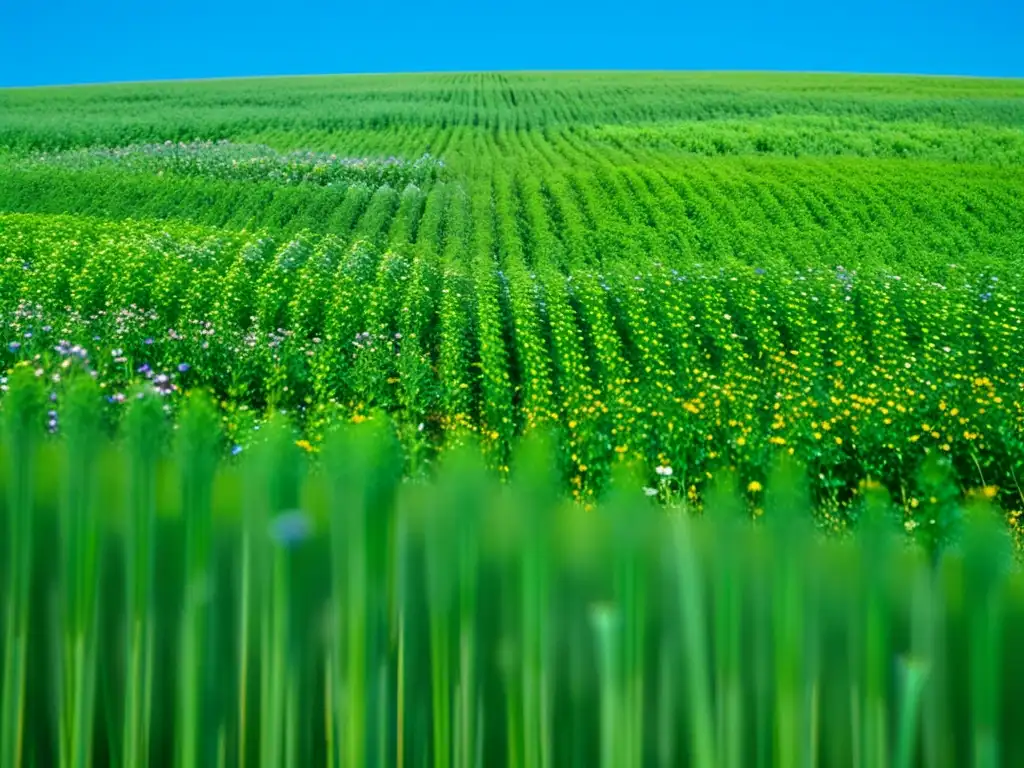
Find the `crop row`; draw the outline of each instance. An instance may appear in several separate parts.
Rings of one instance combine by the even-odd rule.
[[[908,158],[1018,167],[1024,160],[1024,134],[1019,127],[978,125],[955,127],[918,121],[895,122],[834,115],[798,115],[786,114],[758,121],[744,120],[696,121],[654,125],[611,125],[580,129],[581,134],[589,140],[608,141],[624,148],[636,145],[680,150],[687,153],[711,156],[732,155],[774,155],[795,157],[838,156]]]
[[[312,184],[320,186],[342,186],[357,182],[379,185],[400,186],[433,182],[441,175],[444,165],[427,154],[411,162],[393,156],[385,158],[340,157],[334,153],[303,151],[280,153],[267,146],[255,144],[238,144],[225,140],[215,141],[173,142],[169,140],[161,143],[112,147],[97,147],[59,152],[33,154],[24,164],[30,168],[36,164],[78,170],[100,167],[113,167],[122,172],[247,181],[272,181],[281,184]]]
[[[60,217],[6,217],[0,227],[0,308],[6,366],[27,360],[56,385],[70,365],[94,370],[116,407],[134,381],[144,377],[168,391],[209,386],[224,402],[229,434],[244,445],[248,428],[268,406],[294,413],[315,443],[324,422],[338,412],[357,417],[379,407],[396,415],[407,446],[425,456],[451,440],[456,426],[477,431],[501,467],[516,436],[542,425],[555,428],[565,450],[561,469],[582,500],[601,489],[619,456],[658,466],[675,468],[670,491],[694,497],[719,466],[734,466],[753,481],[775,451],[788,451],[809,463],[833,512],[847,504],[860,479],[882,480],[915,511],[916,470],[929,453],[949,457],[964,488],[987,487],[1013,509],[1021,504],[1015,471],[1024,454],[1022,327],[1024,289],[1020,277],[949,265],[942,281],[871,267],[833,268],[670,266],[636,249],[631,257],[600,267],[567,266],[555,256],[563,247],[536,208],[514,214],[512,198],[526,193],[498,180],[491,193],[468,198],[459,185],[442,185],[428,199],[406,197],[389,204],[394,210],[351,245],[336,238],[304,235],[289,241],[182,227],[167,232],[151,225],[106,223]],[[468,222],[493,206],[495,231],[469,227]],[[522,246],[527,235],[545,257],[528,264]]]
[[[697,262],[803,266],[870,263],[939,276],[948,264],[975,264],[998,273],[1024,252],[1024,214],[1015,201],[1023,190],[1010,172],[921,168],[892,161],[841,158],[829,161],[726,158],[670,162],[658,154],[628,155],[622,150],[596,148],[561,134],[539,144],[511,135],[496,148],[481,140],[482,161],[466,169],[466,177],[448,182],[463,185],[472,200],[496,192],[494,209],[490,204],[472,215],[472,229],[513,228],[525,264],[552,259],[563,266],[637,259],[638,252],[677,266]],[[83,169],[0,167],[0,210],[39,213],[75,213],[111,219],[175,219],[234,230],[264,230],[279,236],[293,236],[304,230],[353,240],[369,229],[384,237],[402,194],[430,195],[433,185],[397,187],[357,182],[341,187],[234,181],[207,177],[177,178],[122,173],[114,168]],[[534,228],[547,229],[552,237],[532,238]]]
[[[1013,81],[941,81],[907,78],[702,74],[698,73],[492,74],[458,74],[225,81],[212,83],[162,83],[44,90],[10,90],[0,93],[0,148],[52,151],[99,144],[113,146],[171,140],[237,138],[249,132],[366,130],[380,132],[453,126],[536,130],[550,127],[733,119],[762,120],[781,114],[863,119],[881,122],[925,122],[949,128],[979,123],[1019,128],[1024,122],[1020,85]]]

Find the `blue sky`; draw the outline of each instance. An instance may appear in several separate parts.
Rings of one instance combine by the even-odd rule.
[[[503,4],[464,0],[434,3],[393,0],[389,3],[342,0],[329,3],[212,0],[203,3],[66,0],[0,0],[0,86],[262,75],[459,70],[574,69],[750,69],[1024,76],[1024,0],[791,0],[782,4],[755,0],[702,0],[698,2],[535,0]]]

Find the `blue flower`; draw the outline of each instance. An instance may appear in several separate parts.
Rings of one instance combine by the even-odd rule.
[[[178,371],[182,373],[189,371],[191,366],[187,363],[182,363],[178,365]]]
[[[270,521],[270,535],[275,542],[285,547],[291,547],[309,538],[312,532],[312,525],[308,515],[301,510],[294,509],[283,512]]]
[[[232,447],[231,452],[231,456],[236,456],[241,453],[243,449],[241,445],[236,444]]]
[[[11,342],[8,346],[8,350],[13,353],[18,351],[21,347],[21,344],[18,342]]]

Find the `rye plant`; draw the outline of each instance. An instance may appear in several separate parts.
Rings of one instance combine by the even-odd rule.
[[[787,459],[767,477],[761,514],[726,471],[700,514],[675,495],[667,501],[644,494],[644,468],[619,461],[608,492],[592,510],[560,494],[554,443],[539,432],[514,450],[509,481],[498,482],[471,439],[445,455],[433,479],[403,480],[398,438],[384,416],[333,426],[315,454],[282,417],[273,418],[250,448],[225,460],[214,405],[195,393],[173,423],[158,390],[134,392],[123,430],[111,440],[96,408],[100,388],[88,374],[70,380],[59,433],[47,434],[41,378],[25,365],[16,371],[3,404],[2,521],[9,548],[3,567],[3,758],[5,766],[397,766],[888,765],[1012,765],[1024,752],[1024,741],[1010,725],[1020,665],[1013,655],[1024,617],[1024,587],[1003,525],[984,499],[957,503],[962,530],[931,550],[907,535],[898,504],[876,487],[865,489],[855,533],[841,537],[815,530],[803,469]]]

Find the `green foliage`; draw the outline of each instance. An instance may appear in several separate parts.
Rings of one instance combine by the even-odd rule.
[[[387,765],[527,766],[1024,764],[1024,743],[1012,723],[1024,590],[1011,554],[1024,510],[1024,349],[1021,320],[1024,304],[1024,90],[1018,81],[850,76],[687,73],[450,74],[175,83],[0,91],[0,647],[0,765],[356,766]]]
[[[287,425],[275,418],[240,464],[219,459],[214,407],[196,394],[183,412],[173,453],[154,451],[163,414],[155,395],[137,397],[110,458],[126,471],[127,505],[95,515],[104,461],[86,405],[99,394],[89,378],[77,379],[59,462],[48,461],[35,376],[12,381],[23,419],[8,418],[0,453],[6,492],[1,521],[37,559],[55,530],[62,546],[48,553],[53,567],[5,566],[2,593],[6,759],[10,765],[171,765],[410,765],[641,765],[655,759],[674,765],[788,765],[818,759],[833,765],[910,764],[941,752],[947,762],[1016,763],[1024,745],[1012,723],[1014,654],[1024,615],[1023,590],[1004,527],[986,504],[965,507],[963,533],[939,551],[905,545],[903,528],[883,494],[870,495],[861,528],[850,538],[814,534],[800,468],[783,461],[767,482],[767,512],[755,522],[745,515],[736,477],[721,477],[701,517],[679,504],[660,508],[639,491],[643,475],[621,464],[607,501],[591,512],[563,501],[550,434],[539,430],[515,450],[512,481],[501,486],[484,468],[478,446],[466,445],[446,456],[436,481],[402,483],[399,446],[383,416],[330,429],[322,461],[312,465]],[[61,479],[60,504],[25,490]],[[25,643],[25,626],[59,644]],[[128,591],[111,588],[124,574]]]

